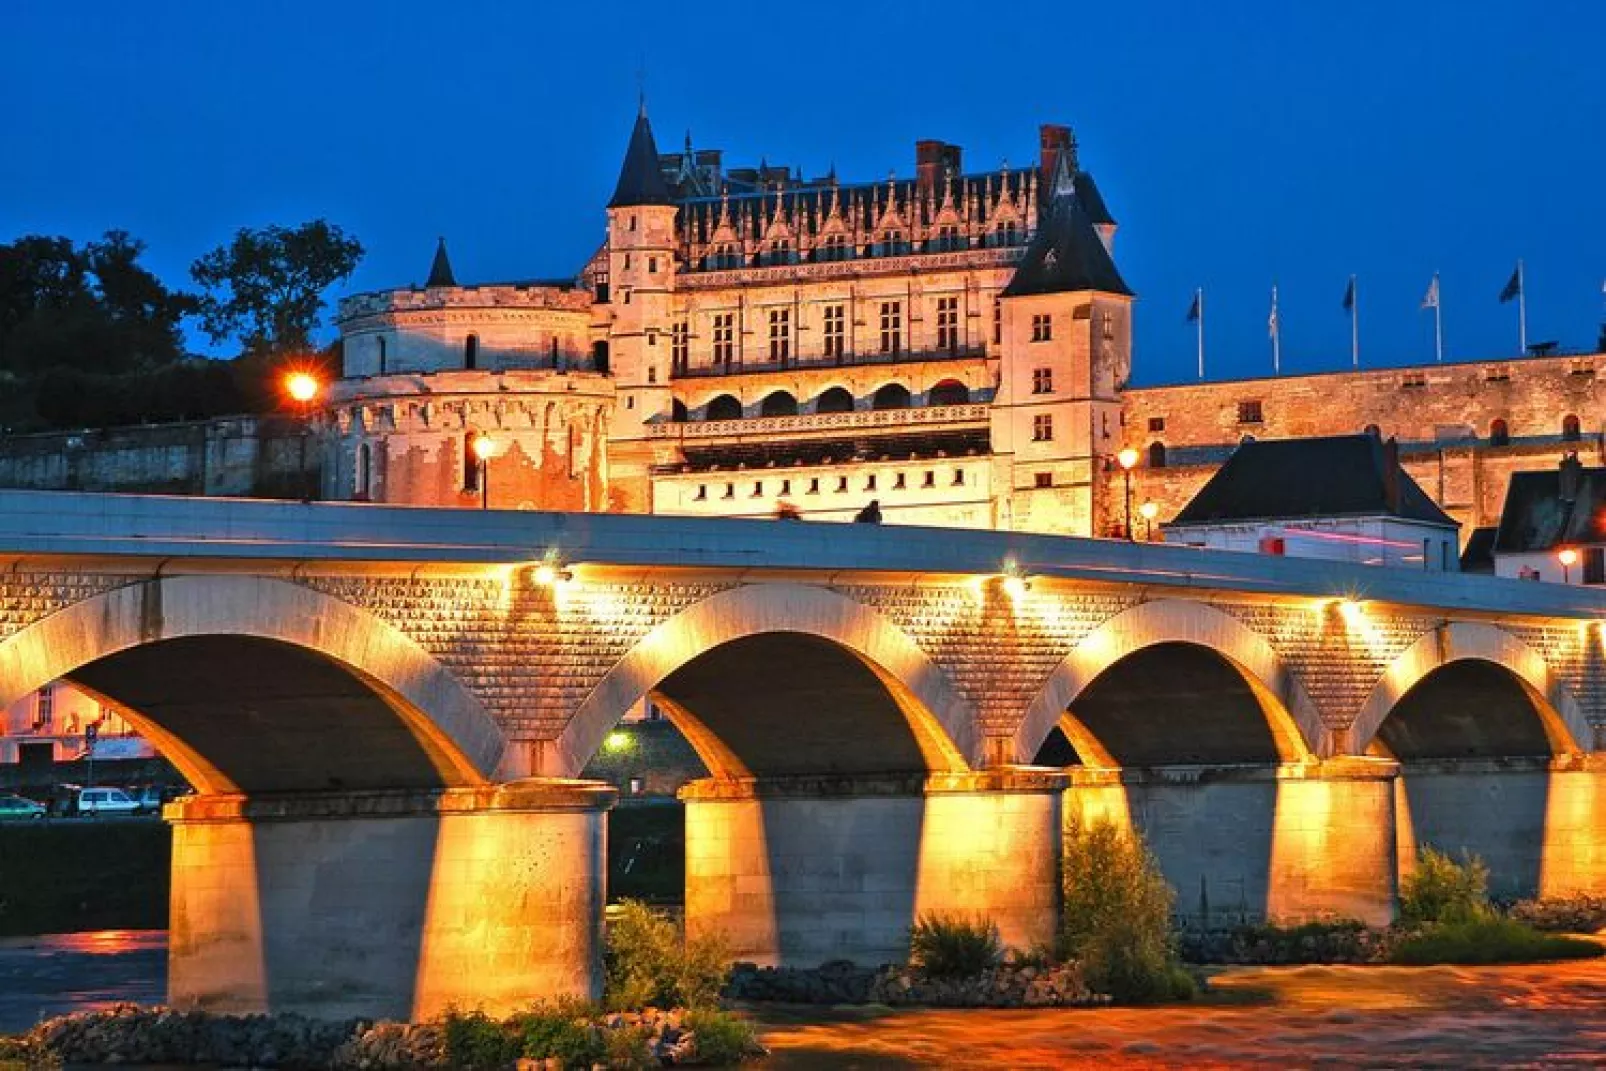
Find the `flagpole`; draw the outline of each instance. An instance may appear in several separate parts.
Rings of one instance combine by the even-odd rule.
[[[1198,377],[1202,382],[1205,377],[1204,350],[1204,313],[1203,290],[1200,286],[1196,291],[1196,306],[1199,314],[1196,319],[1197,335],[1198,367]]]
[[[1442,312],[1442,297],[1434,305],[1435,316],[1436,363],[1442,363],[1443,355]],[[1439,276],[1435,274],[1436,282]]]
[[[1519,315],[1519,356],[1527,355],[1526,332],[1526,291],[1523,261],[1519,258],[1517,268]]]
[[[1356,276],[1352,275],[1350,281],[1352,330],[1352,367],[1358,370],[1358,292],[1356,284]]]
[[[1278,307],[1278,300],[1277,288],[1275,283],[1272,290],[1272,334],[1274,369],[1274,376],[1280,375],[1280,313]]]

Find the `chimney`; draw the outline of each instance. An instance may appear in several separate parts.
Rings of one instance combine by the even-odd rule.
[[[956,177],[962,174],[962,151],[960,146],[952,144],[944,144],[942,151],[942,161],[945,171]]]
[[[942,141],[933,139],[924,139],[916,141],[916,167],[917,189],[920,194],[924,195],[934,190],[942,174],[945,145]]]
[[[1040,129],[1040,158],[1041,180],[1046,183],[1052,181],[1061,154],[1067,151],[1071,153],[1068,163],[1073,175],[1077,168],[1073,135],[1070,127],[1056,124],[1041,124]]]
[[[1583,467],[1575,451],[1566,455],[1559,464],[1559,484],[1558,497],[1561,502],[1571,504],[1577,500],[1581,487]]]

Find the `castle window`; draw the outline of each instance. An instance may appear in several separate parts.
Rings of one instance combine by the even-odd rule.
[[[840,303],[824,306],[823,317],[823,351],[825,356],[840,360],[845,355],[845,309]]]
[[[743,266],[743,257],[739,246],[735,243],[722,243],[714,249],[712,255],[708,257],[706,264],[709,269],[716,270],[736,269]]]
[[[364,443],[358,449],[356,464],[355,493],[358,500],[367,501],[371,495],[372,471],[372,452],[370,444]]]
[[[464,369],[473,370],[477,368],[479,351],[479,337],[475,334],[469,334],[465,340],[464,357]]]
[[[763,496],[764,492],[764,486],[762,481],[756,481],[753,486],[751,497],[757,498]]]
[[[994,345],[1000,345],[1002,341],[1002,306],[1001,301],[995,301],[993,307],[993,335],[992,340]]]
[[[604,340],[599,340],[592,345],[592,357],[593,369],[599,373],[606,374],[610,371],[609,358],[609,343]]]
[[[872,400],[872,408],[878,410],[905,409],[910,407],[911,401],[911,395],[908,389],[900,384],[892,383],[879,388],[874,394]]]
[[[1584,549],[1583,556],[1583,568],[1582,583],[1588,585],[1595,585],[1606,584],[1606,550],[1600,547],[1592,547]]]
[[[877,478],[875,474],[869,474],[866,478],[864,490],[869,491],[873,491],[877,489]]]
[[[930,244],[933,252],[944,252],[961,250],[965,247],[958,225],[948,224],[940,227],[937,235]]]
[[[1508,446],[1510,442],[1509,426],[1505,420],[1497,418],[1490,425],[1489,444],[1494,447],[1501,447]]]
[[[623,263],[623,270],[630,270],[632,262],[631,259],[631,254],[627,252],[624,254]]]
[[[647,384],[656,384],[657,380],[656,367],[655,365],[649,365],[647,368]]]
[[[706,420],[713,421],[741,419],[743,412],[741,402],[734,396],[727,394],[717,397],[707,404]]]
[[[839,476],[836,491],[838,493],[847,493],[849,489],[847,476]]]
[[[35,731],[43,731],[48,733],[51,729],[54,718],[56,686],[53,682],[41,687],[36,696],[34,727]]]
[[[910,250],[909,245],[901,232],[892,229],[881,232],[879,243],[874,251],[876,255],[887,256],[907,254]]]
[[[1153,442],[1148,449],[1148,467],[1158,469],[1166,467],[1166,448],[1162,442]]]
[[[1053,390],[1052,369],[1048,368],[1038,368],[1033,370],[1032,377],[1032,393],[1036,395],[1051,394]]]
[[[1581,427],[1579,418],[1574,414],[1565,415],[1562,425],[1562,437],[1564,441],[1574,442],[1579,440],[1581,436]]]
[[[1052,416],[1048,414],[1040,414],[1033,417],[1033,442],[1047,442],[1053,440],[1053,429]]]
[[[1165,419],[1162,417],[1150,417],[1148,420],[1148,430],[1152,433],[1158,433],[1165,431]]]
[[[906,473],[899,472],[895,476],[893,487],[894,490],[901,490],[906,488]]]
[[[722,497],[725,499],[730,499],[734,498],[734,483],[726,483],[724,489],[724,493]]]
[[[684,320],[671,325],[671,374],[684,373],[687,369],[689,357],[689,326]]]
[[[924,488],[935,488],[935,472],[932,470],[925,470],[922,486]]]
[[[821,414],[826,413],[851,413],[855,407],[853,395],[843,387],[832,387],[821,394],[816,401],[814,411]]]
[[[629,217],[628,229],[633,232],[637,230],[637,217],[633,215]]]
[[[734,360],[734,313],[718,313],[713,316],[713,361],[716,366],[727,366]]]
[[[769,248],[762,257],[762,263],[769,265],[781,265],[794,263],[790,239],[778,238],[771,242]]]
[[[785,391],[774,391],[763,398],[760,404],[760,416],[767,417],[796,416],[798,412],[798,403],[793,395]]]
[[[1053,474],[1050,472],[1040,472],[1034,474],[1034,486],[1038,489],[1043,489],[1052,488],[1053,484]]]
[[[478,432],[471,429],[463,436],[462,445],[463,475],[462,480],[462,491],[473,492],[480,490],[481,462],[473,448],[473,442],[478,436]]]
[[[897,355],[902,349],[902,332],[901,303],[896,301],[880,302],[880,353]]]
[[[942,297],[937,300],[937,345],[939,350],[950,353],[957,352],[960,344],[959,335],[958,297]]]
[[[957,487],[962,487],[965,483],[965,474],[962,469],[956,468],[953,472],[952,486]]]
[[[1052,341],[1052,317],[1048,314],[1033,314],[1032,319],[1032,327],[1031,342],[1037,342]]]
[[[781,482],[780,493],[782,496],[790,494],[792,489],[790,479],[783,479]]]
[[[385,375],[387,371],[387,340],[383,337],[377,337],[377,367],[379,375]]]
[[[930,389],[927,396],[927,404],[931,406],[946,406],[968,404],[970,399],[968,388],[962,383],[956,380],[948,379],[940,382]]]
[[[816,494],[820,493],[819,478],[815,477],[810,479],[806,494]]]
[[[699,484],[694,500],[695,501],[707,501],[707,486],[704,484]]]
[[[657,262],[655,257],[649,257],[648,262],[648,273],[653,274],[657,272]]]
[[[1241,424],[1259,424],[1263,422],[1262,404],[1260,400],[1248,400],[1237,403],[1237,422]]]
[[[1111,311],[1106,310],[1101,313],[1100,319],[1103,337],[1106,341],[1113,341],[1115,336],[1114,325],[1114,317]]]
[[[826,262],[841,261],[849,259],[850,251],[844,234],[832,234],[825,237],[817,253],[817,260]]]
[[[784,365],[790,355],[790,309],[771,309],[768,314],[769,328],[769,355],[771,361]]]

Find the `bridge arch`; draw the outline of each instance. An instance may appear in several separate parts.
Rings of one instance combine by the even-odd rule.
[[[721,591],[654,628],[593,688],[542,760],[542,774],[575,777],[620,719],[642,698],[651,692],[677,723],[716,778],[764,774],[729,747],[715,728],[705,723],[687,696],[707,687],[707,674],[698,669],[716,657],[725,657],[729,666],[745,661],[774,666],[779,658],[798,657],[800,674],[808,668],[835,675],[853,692],[875,691],[891,722],[901,717],[902,740],[883,741],[893,747],[917,747],[919,762],[931,772],[963,772],[979,762],[982,743],[973,708],[910,636],[876,610],[829,588],[795,583],[757,583]],[[873,740],[837,740],[842,751],[859,748],[873,751],[878,744]]]
[[[1455,622],[1429,631],[1389,665],[1352,723],[1349,735],[1353,751],[1362,755],[1379,740],[1386,722],[1413,690],[1441,671],[1482,663],[1500,667],[1522,686],[1553,754],[1573,754],[1585,750],[1591,737],[1589,723],[1571,690],[1552,672],[1542,655],[1517,637],[1495,625],[1478,622]]]
[[[482,705],[450,671],[403,633],[345,601],[286,580],[241,575],[187,575],[136,581],[62,609],[0,642],[0,707],[62,677],[105,701],[160,748],[201,793],[339,788],[433,788],[483,784],[496,769],[505,746],[501,730]],[[352,771],[350,778],[330,772],[337,764]]]
[[[1263,637],[1224,610],[1208,604],[1177,599],[1160,599],[1137,605],[1108,620],[1083,639],[1051,673],[1025,713],[1014,739],[1013,751],[1016,762],[1032,762],[1055,728],[1064,728],[1073,745],[1079,738],[1096,754],[1103,752],[1086,729],[1068,713],[1096,680],[1131,657],[1157,653],[1160,649],[1208,651],[1235,670],[1263,712],[1279,761],[1290,762],[1331,753],[1331,737],[1305,689]]]

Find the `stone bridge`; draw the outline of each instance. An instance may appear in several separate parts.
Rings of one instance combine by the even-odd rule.
[[[94,693],[149,735],[199,790],[175,806],[170,997],[176,1005],[417,1016],[454,1004],[502,1010],[541,995],[597,989],[609,787],[575,779],[621,716],[649,695],[671,715],[711,772],[686,788],[688,927],[723,931],[740,957],[778,963],[901,957],[910,921],[926,910],[985,912],[1013,945],[1046,940],[1054,930],[1063,824],[1100,815],[1143,829],[1188,913],[1223,918],[1389,917],[1400,873],[1424,843],[1483,855],[1501,893],[1606,891],[1606,598],[1591,589],[1125,543],[938,529],[0,492],[0,704],[62,677]]]

